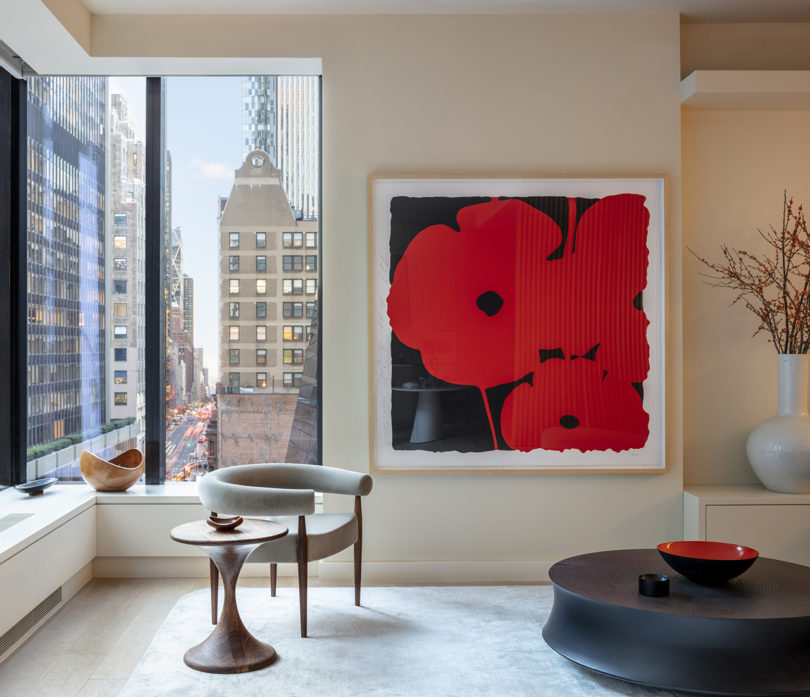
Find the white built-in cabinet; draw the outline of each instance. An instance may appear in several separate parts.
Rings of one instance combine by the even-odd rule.
[[[684,493],[684,539],[710,540],[736,543],[757,549],[761,556],[810,565],[810,494],[786,494],[771,492],[758,485],[748,486],[686,486]]]

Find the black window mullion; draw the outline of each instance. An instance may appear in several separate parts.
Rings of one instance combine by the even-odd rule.
[[[165,276],[164,240],[165,234],[164,196],[165,186],[165,133],[164,128],[165,94],[164,79],[150,76],[146,80],[146,138],[145,171],[145,403],[146,410],[145,441],[146,484],[162,484],[165,479],[166,400],[166,355]]]
[[[26,465],[27,354],[26,345],[26,268],[27,258],[26,235],[27,127],[27,91],[25,82],[0,68],[0,280],[0,326],[9,328],[0,333],[0,454],[0,486],[19,484],[27,480]]]

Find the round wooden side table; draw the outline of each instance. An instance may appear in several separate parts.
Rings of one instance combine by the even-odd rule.
[[[241,621],[236,602],[236,584],[242,565],[251,552],[263,543],[285,536],[288,532],[288,528],[275,522],[246,518],[236,530],[226,531],[216,530],[203,520],[186,523],[175,527],[170,534],[171,538],[180,543],[199,546],[206,551],[222,576],[224,591],[223,608],[215,629],[204,641],[188,650],[184,656],[184,662],[193,669],[215,673],[239,673],[260,669],[274,662],[277,656],[273,647],[260,641],[250,634]]]

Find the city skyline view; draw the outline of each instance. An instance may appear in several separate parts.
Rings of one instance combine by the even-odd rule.
[[[183,240],[183,271],[194,280],[194,345],[203,348],[203,364],[209,371],[212,389],[219,373],[218,324],[215,319],[218,306],[218,198],[227,195],[232,185],[235,171],[241,163],[241,77],[167,77],[166,82],[166,144],[172,160],[172,219],[165,224],[181,228]]]
[[[145,77],[44,77],[28,80],[28,467],[30,475],[78,479],[78,454],[85,449],[107,459],[131,448],[143,449],[148,416],[146,355],[147,329],[154,306],[147,302],[147,241],[147,182],[151,176],[146,133],[158,126],[166,133],[161,252],[165,290],[166,479],[193,479],[209,469],[251,461],[317,462],[317,321],[319,309],[318,168],[319,93],[317,80],[268,76],[165,78],[162,122],[148,121]],[[258,97],[249,111],[243,98],[247,85],[272,86],[273,102]],[[261,145],[275,141],[279,133],[278,168]],[[246,160],[240,151],[253,137],[257,142]],[[283,185],[285,171],[291,174],[292,196]]]

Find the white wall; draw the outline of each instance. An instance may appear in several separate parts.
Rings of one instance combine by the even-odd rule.
[[[326,464],[369,471],[367,208],[368,174],[661,174],[670,176],[668,232],[669,254],[669,472],[650,475],[491,475],[405,474],[376,476],[374,491],[365,503],[367,561],[548,561],[595,549],[649,546],[681,535],[682,439],[679,58],[678,16],[433,16],[355,17],[187,17],[93,16],[91,51],[100,66],[120,56],[181,57],[312,56],[323,58],[324,164],[324,450]],[[44,57],[37,69],[48,69]]]

